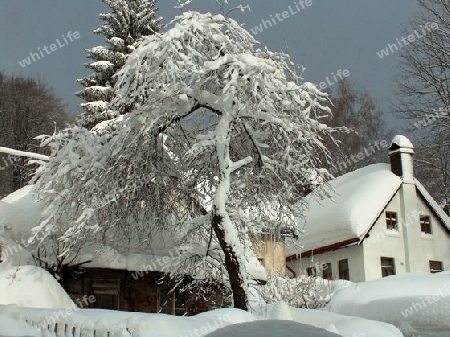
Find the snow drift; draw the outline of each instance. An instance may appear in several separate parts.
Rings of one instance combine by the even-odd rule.
[[[448,315],[450,308],[450,272],[442,272],[435,274],[422,274],[416,273],[392,276],[363,283],[352,284],[336,292],[327,306],[326,310],[345,315],[352,315],[381,321],[404,327],[409,326],[418,330],[429,329],[450,329],[450,322]]]
[[[0,265],[0,305],[5,305],[14,304],[21,307],[42,308],[56,309],[57,308],[75,308],[76,306],[65,291],[60,285],[48,272],[41,268],[33,266],[27,266],[13,267],[4,265]]]

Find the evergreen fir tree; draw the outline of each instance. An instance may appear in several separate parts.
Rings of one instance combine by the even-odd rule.
[[[114,74],[125,64],[126,56],[134,50],[134,44],[143,36],[151,35],[158,31],[161,27],[160,19],[155,16],[157,9],[154,0],[101,0],[112,9],[111,13],[99,15],[104,24],[93,32],[104,35],[109,46],[97,46],[86,50],[88,55],[94,61],[85,65],[94,72],[88,76],[77,80],[85,88],[75,94],[87,102],[80,105],[84,111],[78,118],[78,124],[91,130],[97,123],[116,117],[117,111],[108,110],[108,103],[113,98]]]

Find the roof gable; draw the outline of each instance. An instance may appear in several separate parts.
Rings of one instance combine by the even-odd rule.
[[[415,178],[415,182],[418,194],[423,198],[426,203],[430,208],[436,217],[440,220],[446,231],[450,233],[450,218],[431,196],[423,185],[416,179]]]

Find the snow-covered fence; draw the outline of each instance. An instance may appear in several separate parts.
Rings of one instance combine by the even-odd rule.
[[[66,308],[62,309],[40,309],[19,307],[15,305],[0,305],[0,336],[67,337],[159,337],[202,336],[228,325],[240,323],[255,319],[250,313],[234,309],[220,309],[199,314],[193,317],[189,316],[180,317],[172,315],[136,312],[124,312],[115,310]],[[13,332],[5,329],[5,325],[17,327]]]
[[[136,337],[140,336],[139,327],[130,330],[123,324],[117,324],[111,325],[107,319],[97,321],[71,322],[73,323],[62,322],[46,324],[39,320],[34,319],[30,320],[26,320],[27,323],[40,331],[40,336],[45,337],[127,337],[129,336]]]
[[[14,305],[7,306],[0,306],[0,314],[6,317],[25,323],[36,329],[38,337],[138,337],[143,336],[142,332],[148,329],[149,314],[114,311],[110,310],[69,308],[63,309],[39,309],[18,307]]]
[[[134,334],[122,326],[118,326],[112,327],[108,324],[100,326],[92,322],[82,323],[62,323],[50,324],[44,327],[43,327],[41,322],[37,321],[27,321],[26,322],[40,331],[40,335],[44,337],[57,337],[61,336],[68,337],[112,337],[135,336],[139,336],[139,334]]]

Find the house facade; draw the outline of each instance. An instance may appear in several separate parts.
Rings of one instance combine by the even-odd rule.
[[[390,164],[380,164],[370,165],[337,178],[330,183],[332,196],[323,200],[317,200],[310,196],[310,209],[306,219],[306,233],[301,239],[304,248],[298,251],[288,247],[287,265],[295,274],[304,273],[331,279],[345,279],[355,282],[361,282],[396,274],[415,272],[437,272],[450,269],[450,219],[418,180],[414,178],[413,163],[414,147],[405,136],[395,136],[389,149]]]
[[[190,280],[186,276],[186,283],[177,284],[164,273],[156,271],[140,272],[132,272],[121,269],[97,268],[84,268],[75,276],[73,269],[62,277],[62,286],[77,304],[86,296],[94,296],[95,300],[88,304],[93,308],[97,308],[135,312],[162,313],[180,316],[196,314],[217,308],[230,306],[230,298],[224,295],[224,290],[218,285],[211,284],[200,294],[190,291],[182,291],[184,285]]]

